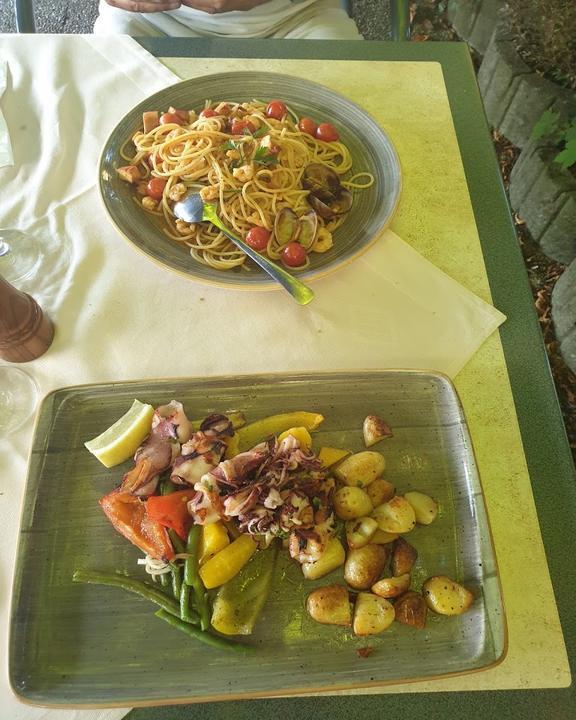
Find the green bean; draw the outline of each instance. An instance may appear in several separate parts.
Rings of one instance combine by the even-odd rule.
[[[160,576],[161,585],[164,587],[167,587],[168,585],[169,580],[168,577],[168,573],[161,573]]]
[[[170,563],[172,574],[172,586],[173,594],[176,600],[180,601],[181,584],[182,586],[181,575],[181,568],[175,563]]]
[[[210,613],[205,589],[199,574],[199,546],[201,531],[202,529],[200,525],[193,525],[189,532],[186,550],[188,556],[185,561],[184,572],[184,583],[193,587],[196,607],[200,616],[200,622],[202,630],[207,630],[210,626]]]
[[[93,584],[99,584],[117,587],[136,594],[160,606],[164,610],[180,619],[180,607],[173,597],[170,597],[161,590],[141,581],[120,574],[83,570],[75,570],[72,578],[74,582]]]
[[[171,527],[168,531],[169,537],[176,554],[180,554],[186,552],[185,544],[174,530]]]
[[[160,495],[166,496],[173,493],[176,489],[175,485],[172,483],[169,477],[167,477],[160,481]]]
[[[181,585],[180,600],[180,619],[186,622],[197,624],[198,622],[198,616],[191,608],[190,604],[191,596],[191,588],[184,583]]]
[[[160,610],[155,613],[155,616],[160,618],[192,637],[206,644],[216,648],[239,652],[252,652],[256,649],[251,646],[241,644],[203,631],[190,624],[178,619],[164,610]]]

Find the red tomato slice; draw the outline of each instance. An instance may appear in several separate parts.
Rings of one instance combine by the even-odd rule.
[[[208,118],[216,116],[218,114],[211,108],[207,108],[205,109],[199,113],[199,117],[204,118]]]
[[[260,226],[253,226],[248,232],[245,239],[246,243],[252,248],[260,252],[266,249],[267,247],[271,232],[265,228]]]
[[[290,267],[298,267],[305,264],[307,258],[307,254],[305,248],[297,242],[295,241],[287,244],[281,251],[281,259],[284,264]]]
[[[184,540],[187,539],[189,529],[193,520],[187,509],[187,503],[196,495],[196,491],[190,489],[171,493],[167,495],[151,496],[146,502],[146,512],[150,520],[157,522],[166,527],[174,529],[178,536]]]
[[[316,131],[315,135],[316,139],[327,142],[333,142],[339,140],[339,134],[335,127],[329,123],[320,123]]]
[[[279,100],[272,100],[267,106],[265,111],[267,116],[275,119],[280,120],[286,115],[287,111],[286,104]]]
[[[304,117],[299,120],[298,127],[301,132],[314,136],[318,127],[315,121],[308,117]]]
[[[163,195],[163,192],[167,182],[166,180],[162,178],[153,177],[148,181],[147,188],[147,195],[158,201],[162,199]]]
[[[159,560],[170,561],[175,554],[166,529],[159,523],[149,518],[146,512],[146,503],[130,493],[118,488],[99,500],[102,509],[116,530],[149,556]]]

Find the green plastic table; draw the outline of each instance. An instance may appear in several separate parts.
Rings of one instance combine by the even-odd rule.
[[[576,657],[576,613],[573,595],[576,584],[576,553],[568,551],[576,532],[576,489],[574,468],[521,253],[518,245],[467,46],[459,43],[422,43],[201,40],[145,38],[138,41],[157,57],[245,58],[298,58],[352,60],[435,61],[441,64],[494,304],[509,317],[499,330],[539,520],[572,673]],[[193,717],[199,720],[233,717],[237,720],[260,718],[379,718],[489,718],[552,718],[562,720],[576,717],[576,694],[573,682],[570,688],[463,692],[419,692],[398,694],[298,697],[133,709],[129,720],[171,720]]]

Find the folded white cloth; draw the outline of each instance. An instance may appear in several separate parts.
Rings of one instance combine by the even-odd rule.
[[[11,144],[8,128],[4,116],[0,110],[0,167],[13,164],[13,160]],[[6,89],[8,80],[8,66],[7,61],[0,56],[0,104],[2,96]]]
[[[0,215],[5,225],[27,230],[43,241],[45,256],[41,275],[21,288],[32,293],[56,323],[57,333],[49,352],[26,367],[45,393],[62,385],[110,380],[285,371],[378,368],[412,368],[438,370],[454,376],[505,317],[431,264],[389,230],[364,255],[337,272],[313,284],[317,298],[307,307],[299,307],[281,290],[263,294],[219,289],[191,282],[152,263],[120,238],[105,216],[95,185],[99,153],[110,130],[130,107],[177,78],[129,38],[62,36],[4,37],[1,52],[8,62],[12,83],[1,101],[14,145],[14,166],[0,169],[1,187],[13,189],[0,195]],[[0,548],[0,575],[9,579],[12,574],[30,431],[23,431],[0,444]],[[57,717],[66,720],[116,720],[126,711],[41,711],[19,704],[9,693],[2,678],[5,716],[17,720]],[[9,583],[2,584],[0,641],[6,658]]]

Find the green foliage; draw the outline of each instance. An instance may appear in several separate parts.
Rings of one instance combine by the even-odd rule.
[[[571,167],[576,164],[576,140],[572,140],[567,142],[564,148],[555,158],[555,162],[559,163],[562,166],[567,169]]]
[[[559,151],[553,160],[566,169],[570,168],[576,164],[576,116],[569,118],[562,118],[560,114],[548,108],[542,115],[534,127],[532,131],[531,137],[536,140],[543,139],[556,147]]]
[[[539,139],[552,136],[558,129],[560,116],[559,114],[548,108],[542,115],[532,130],[532,139]]]
[[[516,49],[529,67],[555,82],[567,88],[576,89],[576,0],[507,0],[504,6],[505,18]]]

